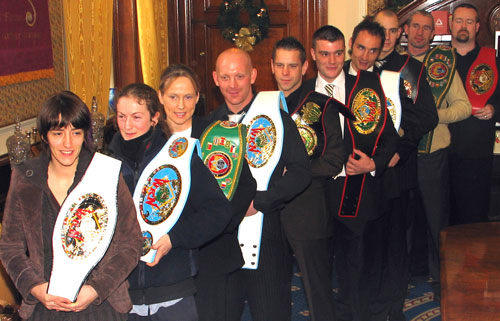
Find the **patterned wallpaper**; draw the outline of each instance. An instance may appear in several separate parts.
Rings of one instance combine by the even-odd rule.
[[[6,126],[15,122],[17,116],[22,120],[35,117],[38,113],[40,105],[52,94],[65,89],[64,59],[63,40],[63,19],[62,0],[49,0],[50,23],[51,27],[52,45],[54,59],[55,79],[43,79],[26,82],[0,87],[0,127]]]

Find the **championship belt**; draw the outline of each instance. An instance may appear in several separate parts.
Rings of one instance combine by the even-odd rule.
[[[467,94],[472,106],[472,113],[473,115],[479,110],[483,108],[495,91],[498,80],[498,72],[496,64],[495,55],[496,54],[495,49],[483,47],[480,50],[478,55],[468,71],[465,83]]]
[[[328,107],[332,108],[336,108],[336,112],[340,112],[346,117],[354,118],[351,112],[341,103],[333,98],[315,91],[310,91],[292,113],[291,116],[295,123],[310,158],[313,159],[322,156],[326,148],[326,133],[324,129],[324,113]]]
[[[438,46],[429,51],[423,61],[427,74],[427,80],[430,86],[433,97],[437,107],[439,109],[442,101],[446,95],[453,80],[456,67],[455,51],[450,47]],[[431,148],[432,143],[433,129],[421,138],[418,148],[418,153],[429,153]]]
[[[400,73],[392,71],[384,70],[380,74],[380,79],[386,98],[387,110],[388,110],[394,124],[395,129],[398,133],[400,127],[402,115],[402,109],[399,91]]]
[[[424,70],[424,66],[419,62],[415,59],[411,59],[411,56],[408,55],[403,55],[404,58],[406,56],[406,60],[404,64],[399,71],[402,79],[403,79],[405,89],[407,93],[407,97],[411,99],[415,103],[418,96],[420,80],[422,76]]]
[[[366,154],[372,156],[375,152],[380,137],[385,127],[387,115],[386,102],[383,90],[378,77],[374,72],[359,71],[355,85],[349,96],[348,105],[356,118],[355,121],[348,119],[347,126],[352,139],[353,148],[359,149]],[[356,175],[346,175],[343,190],[341,201],[338,213],[339,217],[357,217],[362,196],[364,183],[367,173]]]
[[[241,122],[247,126],[246,147],[246,158],[253,176],[257,183],[257,191],[263,191],[267,190],[270,179],[279,161],[282,151],[284,139],[284,127],[280,112],[280,106],[287,112],[287,107],[285,99],[281,91],[265,91],[258,94],[255,98],[248,112]],[[245,217],[240,224],[238,233],[238,237],[242,253],[245,263],[242,268],[249,269],[257,269],[258,267],[262,232],[263,216],[263,212],[258,212],[254,215]]]
[[[74,189],[66,198],[60,209],[55,225],[52,239],[53,255],[53,264],[47,293],[52,295],[59,296],[75,301],[82,285],[92,270],[100,261],[106,252],[114,234],[117,218],[117,187],[120,173],[121,161],[96,152],[82,179]]]
[[[228,121],[216,121],[205,130],[200,141],[202,158],[204,162],[216,179],[221,189],[229,200],[231,200],[237,187],[245,155],[246,147],[246,126]]]
[[[133,197],[139,223],[142,232],[143,244],[141,260],[145,262],[153,262],[157,251],[150,248],[152,245],[171,230],[178,220],[182,213],[189,194],[191,182],[191,160],[194,150],[200,151],[199,140],[192,138],[172,135],[157,155],[144,169],[139,179],[134,192]]]

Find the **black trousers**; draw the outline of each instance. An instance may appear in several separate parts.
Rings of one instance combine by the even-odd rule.
[[[211,321],[215,320],[224,321],[228,321],[228,301],[229,303],[228,290],[229,274],[210,275],[204,274],[195,276],[195,283],[197,291],[195,295],[195,299],[199,317],[199,321]]]
[[[333,237],[311,240],[295,240],[289,237],[288,240],[296,259],[301,272],[307,300],[312,321],[331,321],[335,320],[334,300],[332,288],[333,250]]]
[[[439,292],[440,276],[440,269],[439,252],[440,246],[439,239],[441,230],[449,225],[449,175],[448,148],[441,149],[429,154],[418,154],[418,174],[419,192],[427,222],[428,259],[429,269],[429,273],[434,281],[434,290]]]
[[[291,280],[289,276],[291,268],[291,262],[286,242],[279,220],[279,213],[274,213],[269,215],[264,214],[264,221],[259,260],[259,265],[257,270],[242,269],[230,274],[228,280],[228,311],[227,320],[234,321],[240,321],[246,300],[249,305],[251,315],[253,321],[291,321]]]
[[[358,232],[353,231],[343,224],[338,224],[336,231],[336,241],[335,245],[336,261],[336,268],[339,285],[339,290],[336,307],[336,314],[337,320],[344,321],[372,321],[385,320],[388,318],[382,314],[383,310],[378,301],[378,292],[381,286],[382,278],[382,266],[384,251],[383,235],[384,233],[385,217],[380,218],[366,222],[363,228]]]
[[[380,290],[379,295],[380,304],[383,306],[384,314],[388,316],[390,321],[396,321],[405,320],[403,309],[406,296],[409,278],[409,253],[407,243],[407,222],[411,221],[409,207],[409,190],[402,190],[399,198],[396,198],[388,201],[386,220],[384,229],[385,233],[384,237],[385,251],[383,266],[383,279]]]
[[[454,225],[488,221],[488,215],[490,207],[491,179],[493,158],[491,157],[476,159],[464,159],[450,153],[450,184],[451,200],[450,223]]]

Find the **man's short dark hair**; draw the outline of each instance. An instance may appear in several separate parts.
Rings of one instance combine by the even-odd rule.
[[[476,22],[479,22],[479,13],[477,7],[474,6],[474,5],[467,3],[461,3],[454,8],[452,12],[452,20],[454,16],[456,10],[460,8],[465,8],[474,10],[476,13]]]
[[[326,40],[330,42],[334,42],[338,40],[345,40],[345,38],[342,32],[337,28],[331,25],[324,25],[315,31],[313,35],[312,44],[312,48],[315,49],[317,40]]]
[[[428,12],[423,9],[419,9],[421,10],[414,11],[407,20],[406,22],[406,26],[407,24],[409,28],[414,15],[419,14],[423,16],[431,18],[432,23],[432,30],[433,32],[435,28],[435,24],[434,19],[431,13]]]
[[[272,56],[273,62],[275,59],[277,49],[291,50],[295,50],[299,51],[301,63],[304,64],[306,60],[306,54],[304,46],[294,37],[291,36],[283,38],[282,39],[276,42],[273,48]]]
[[[385,33],[383,28],[380,24],[373,21],[373,17],[366,17],[357,25],[355,27],[353,31],[352,38],[352,45],[355,42],[358,35],[361,31],[367,31],[370,35],[379,37],[381,40],[380,49],[382,48],[384,43],[385,37]]]

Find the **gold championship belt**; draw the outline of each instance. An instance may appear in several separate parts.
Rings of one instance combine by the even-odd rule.
[[[81,181],[66,198],[60,209],[55,225],[52,239],[53,255],[53,264],[47,294],[64,297],[72,301],[76,299],[81,287],[92,270],[99,262],[105,254],[111,242],[115,229],[117,218],[117,186],[119,179],[121,161],[96,152]]]
[[[455,74],[456,64],[455,52],[452,47],[438,46],[429,51],[423,61],[427,72],[427,80],[431,88],[431,91],[437,108],[439,109],[443,100],[446,95],[453,80],[454,74]],[[418,153],[429,153],[431,148],[432,143],[433,129],[421,138],[418,148]]]
[[[286,102],[282,92],[278,91],[265,91],[257,94],[242,122],[247,126],[246,147],[246,159],[249,165],[252,175],[256,181],[258,191],[266,191],[271,177],[278,163],[281,156],[284,140],[284,128],[281,116],[280,107],[287,111]],[[259,262],[261,240],[262,234],[263,216],[263,212],[258,212],[254,215],[245,217],[240,224],[238,232],[238,238],[245,263],[242,268],[247,269],[257,269]]]
[[[246,145],[246,126],[244,125],[228,121],[216,121],[207,128],[202,135],[200,141],[202,158],[205,164],[215,177],[220,187],[228,199],[231,200],[237,187],[245,155]]]
[[[348,131],[352,139],[353,148],[359,149],[368,155],[373,156],[377,147],[378,141],[385,127],[387,115],[386,100],[384,94],[378,75],[374,73],[364,71],[360,71],[357,76],[356,83],[349,96],[348,105],[357,120],[352,120],[348,119],[347,124]],[[364,183],[367,173],[356,175],[346,175],[344,183],[343,192],[338,213],[338,217],[349,217],[353,218],[357,217],[362,196]]]
[[[153,262],[157,251],[150,248],[156,243],[161,237],[168,233],[177,222],[181,215],[189,195],[191,180],[191,159],[194,152],[200,152],[199,140],[192,138],[172,135],[157,155],[144,169],[137,183],[133,196],[139,224],[141,228],[143,239],[143,248],[141,261],[148,262]]]
[[[465,82],[466,91],[472,106],[472,113],[473,115],[479,110],[483,108],[495,91],[498,83],[498,72],[495,59],[495,50],[491,48],[482,47],[477,57],[469,69]]]
[[[328,108],[335,109],[329,112],[340,112],[346,117],[353,119],[355,118],[350,111],[341,103],[335,99],[315,91],[310,91],[302,100],[296,108],[295,110],[290,110],[292,119],[294,120],[307,152],[310,158],[313,159],[322,156],[324,153],[327,145],[326,138],[326,134],[324,126],[324,114]]]

